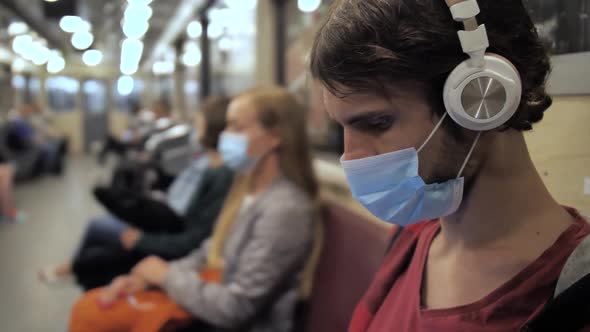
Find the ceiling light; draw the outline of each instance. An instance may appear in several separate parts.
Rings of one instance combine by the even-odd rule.
[[[134,39],[125,39],[122,44],[121,49],[121,62],[138,63],[141,59],[143,51],[144,45],[140,40]]]
[[[232,24],[232,21],[236,18],[238,11],[234,11],[228,8],[221,8],[217,9],[213,8],[208,12],[208,16],[211,24],[218,23],[224,26],[228,26]]]
[[[13,22],[9,24],[8,29],[8,34],[11,36],[15,36],[23,34],[27,32],[28,30],[28,26],[26,23],[22,22]]]
[[[120,77],[117,82],[117,90],[120,95],[126,96],[132,93],[134,89],[134,79],[131,77],[127,75]]]
[[[71,33],[86,31],[91,31],[91,25],[78,16],[65,16],[60,19],[59,25],[62,30],[66,32]]]
[[[122,62],[120,67],[119,65],[119,70],[121,70],[121,74],[126,75],[132,75],[136,73],[139,69],[139,65],[138,65],[131,63],[127,63],[123,62]]]
[[[33,53],[32,56],[32,62],[36,65],[42,65],[48,62],[51,56],[51,51],[40,42],[38,41],[33,43],[32,48]]]
[[[173,73],[175,69],[175,66],[173,61],[156,61],[153,65],[152,70],[155,75],[164,75]]]
[[[305,12],[312,12],[318,9],[321,4],[321,0],[298,0],[297,4],[300,11]]]
[[[153,10],[149,6],[145,5],[130,5],[125,9],[124,16],[125,20],[129,20],[134,22],[139,21],[147,21],[151,18],[153,14]]]
[[[82,59],[84,63],[88,66],[95,66],[101,63],[103,56],[102,52],[98,50],[88,50],[83,53]]]
[[[143,37],[149,29],[149,23],[146,21],[130,21],[125,19],[123,23],[123,32],[127,38],[135,39],[139,39]]]
[[[63,31],[72,33],[78,31],[78,29],[82,23],[83,21],[80,17],[76,16],[63,16],[59,21],[59,26]]]
[[[48,72],[53,74],[58,73],[64,69],[65,67],[65,60],[60,55],[54,54],[49,60],[47,64],[47,70]]]
[[[25,60],[21,58],[17,58],[12,62],[11,66],[11,70],[16,73],[21,72],[25,70],[27,66],[27,64]]]
[[[191,67],[196,66],[200,64],[202,59],[202,54],[200,49],[196,43],[194,42],[190,42],[186,44],[185,45],[185,50],[182,59],[183,65]]]
[[[201,63],[202,57],[200,50],[198,53],[184,53],[182,59],[184,65],[188,67],[193,67],[198,65]]]
[[[75,48],[79,50],[84,50],[90,47],[92,44],[94,40],[94,36],[90,32],[86,31],[78,31],[72,35],[71,42],[74,47]]]
[[[16,37],[15,37],[12,43],[12,48],[15,53],[22,55],[23,55],[30,52],[29,51],[33,42],[32,36],[28,35],[20,35]]]
[[[139,68],[139,63],[141,59],[144,47],[142,41],[135,39],[125,39],[122,44],[121,49],[121,56],[120,69],[121,73],[127,75],[131,75],[137,72]]]
[[[194,39],[199,38],[202,34],[202,26],[200,22],[198,21],[191,21],[187,27],[187,34],[189,38]]]
[[[45,2],[53,3],[58,1],[60,0],[45,0]]]
[[[225,28],[224,25],[219,22],[212,22],[209,26],[207,30],[208,37],[211,39],[216,39],[222,36]]]
[[[129,62],[121,62],[120,66],[120,70],[122,74],[127,75],[132,75],[136,73],[139,69],[139,68],[138,64]]]

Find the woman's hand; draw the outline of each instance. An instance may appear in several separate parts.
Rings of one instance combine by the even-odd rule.
[[[101,292],[98,298],[99,305],[104,308],[107,308],[113,305],[113,303],[122,297],[147,289],[147,283],[143,280],[135,276],[120,276],[113,280],[113,281],[109,286],[104,288]]]
[[[120,241],[122,245],[126,250],[130,250],[134,248],[137,242],[140,238],[142,236],[142,232],[137,229],[133,228],[130,228],[126,230],[121,234]]]
[[[149,285],[158,286],[158,287],[162,285],[168,272],[169,268],[168,263],[158,257],[154,256],[149,256],[151,257],[146,258],[139,263],[134,267],[131,274],[146,281]]]

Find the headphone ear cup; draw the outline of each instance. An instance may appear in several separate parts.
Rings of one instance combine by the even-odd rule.
[[[476,131],[485,131],[495,129],[505,124],[514,115],[520,104],[522,89],[521,77],[515,67],[506,59],[498,55],[488,54],[484,56],[483,65],[479,67],[473,66],[469,60],[463,62],[452,71],[445,84],[443,94],[445,106],[448,113],[454,121],[464,128]]]

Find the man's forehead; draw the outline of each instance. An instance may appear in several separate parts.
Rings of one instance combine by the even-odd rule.
[[[364,110],[368,110],[378,108],[382,108],[390,103],[390,100],[381,94],[364,92],[362,93],[352,93],[344,95],[333,94],[330,90],[324,87],[322,95],[325,108],[329,112],[332,117],[334,117],[334,112],[342,113],[358,112]]]

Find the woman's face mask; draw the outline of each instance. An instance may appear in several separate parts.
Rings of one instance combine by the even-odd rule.
[[[221,134],[219,142],[218,149],[226,165],[237,172],[246,173],[254,169],[261,159],[276,149],[279,143],[277,138],[272,135],[260,125],[257,112],[255,108],[245,100],[239,98],[231,103],[228,109],[228,125],[225,131]]]
[[[218,150],[221,155],[224,162],[230,169],[240,173],[246,173],[252,170],[258,162],[258,158],[253,156],[248,155],[249,145],[249,138],[244,134],[225,132],[221,134],[218,147]]]

